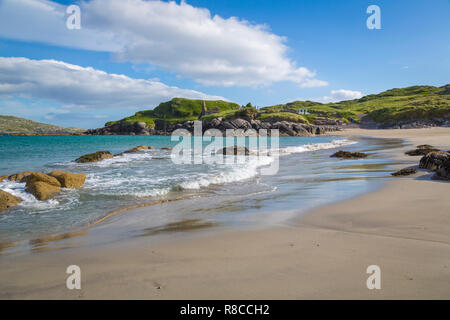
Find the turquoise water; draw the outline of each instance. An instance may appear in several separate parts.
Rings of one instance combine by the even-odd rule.
[[[174,164],[170,157],[171,152],[160,148],[168,146],[174,147],[177,143],[167,136],[21,136],[12,137],[0,136],[0,175],[28,170],[48,172],[56,169],[87,174],[86,184],[80,189],[66,189],[51,200],[39,201],[24,191],[25,183],[5,181],[0,184],[0,188],[22,198],[22,204],[0,214],[0,242],[27,240],[42,236],[69,231],[94,221],[115,209],[153,200],[177,197],[194,196],[198,200],[189,200],[189,206],[168,212],[155,212],[145,218],[147,224],[154,227],[186,218],[199,218],[232,223],[240,217],[239,213],[257,212],[267,210],[306,209],[327,201],[335,200],[367,190],[369,180],[387,175],[385,160],[378,157],[362,160],[347,160],[343,168],[343,161],[328,157],[337,148],[368,150],[377,144],[361,140],[353,141],[335,137],[279,137],[280,151],[270,157],[245,156],[245,163],[217,164]],[[138,145],[154,146],[156,150],[150,150],[87,164],[78,164],[73,161],[84,154],[106,149],[115,155]],[[279,172],[273,176],[261,176],[260,169],[269,165],[279,155]],[[355,168],[350,169],[346,166],[353,164]],[[370,163],[374,169],[367,168]]]

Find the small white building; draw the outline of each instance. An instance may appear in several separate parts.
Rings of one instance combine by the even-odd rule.
[[[301,108],[299,109],[298,110],[298,114],[304,115],[309,114],[308,110],[305,108]]]

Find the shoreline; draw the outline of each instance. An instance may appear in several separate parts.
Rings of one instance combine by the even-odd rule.
[[[193,236],[180,242],[175,240],[156,244],[141,239],[81,249],[54,250],[33,255],[0,257],[1,298],[89,298],[210,299],[223,298],[246,299],[353,298],[362,299],[385,298],[450,298],[450,217],[445,215],[449,202],[445,197],[450,190],[450,182],[429,181],[430,174],[422,172],[412,177],[394,178],[375,191],[347,200],[320,207],[280,225],[256,230],[227,230],[213,234],[206,233]],[[332,135],[402,138],[415,145],[425,143],[449,149],[450,128],[432,128],[428,129],[373,130],[351,129]],[[83,271],[82,291],[73,292],[65,288],[65,267],[78,263]],[[368,290],[365,285],[367,265],[379,264],[382,271],[382,290]],[[388,152],[396,159],[418,163],[419,157],[407,157],[397,150]],[[39,276],[29,271],[39,269]]]

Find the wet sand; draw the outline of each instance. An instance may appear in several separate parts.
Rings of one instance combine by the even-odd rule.
[[[321,298],[326,299],[408,299],[412,298],[435,299],[450,299],[450,182],[430,181],[430,173],[422,170],[418,175],[392,179],[377,191],[317,209],[273,227],[248,230],[224,230],[220,232],[200,232],[188,237],[155,243],[148,237],[139,237],[107,244],[75,246],[62,250],[34,251],[28,254],[15,254],[0,256],[0,299],[36,298],[91,299],[122,298],[153,299],[309,299]],[[388,151],[390,158],[407,161],[402,167],[417,165],[419,158],[406,156],[402,153],[417,144],[429,144],[450,150],[450,127],[412,130],[367,130],[353,129],[339,133],[348,136],[373,136],[391,138],[404,138],[411,142],[410,147]],[[68,290],[65,286],[67,265],[78,264],[82,271],[82,290]],[[368,290],[366,286],[366,267],[377,264],[381,269],[381,290]],[[149,230],[151,235],[162,230]]]

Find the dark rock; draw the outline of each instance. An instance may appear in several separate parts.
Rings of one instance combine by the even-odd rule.
[[[434,176],[433,175],[433,179],[448,180],[450,180],[450,160],[447,160],[437,169]]]
[[[427,169],[433,171],[435,171],[439,169],[444,163],[450,159],[450,153],[443,151],[432,151],[427,154],[421,158],[419,164],[419,168]]]
[[[132,153],[144,150],[147,150],[148,148],[147,146],[141,145],[142,146],[138,146],[134,148],[130,149],[126,151],[123,152],[125,153]]]
[[[101,161],[101,160],[113,158],[113,155],[108,151],[98,151],[98,152],[87,154],[82,156],[75,160],[75,162],[80,163],[85,163]]]
[[[249,155],[251,154],[249,150],[246,147],[242,146],[229,146],[231,147],[226,147],[218,151],[217,154],[230,155]]]
[[[405,168],[400,170],[390,174],[393,176],[406,176],[417,173],[417,169],[413,168]]]
[[[441,151],[430,145],[428,145],[424,144],[426,145],[421,145],[417,146],[415,150],[411,150],[404,153],[411,156],[427,155],[429,152],[436,151]]]
[[[368,155],[364,153],[358,152],[352,152],[339,150],[339,151],[330,156],[331,157],[335,157],[347,159],[366,158]]]

